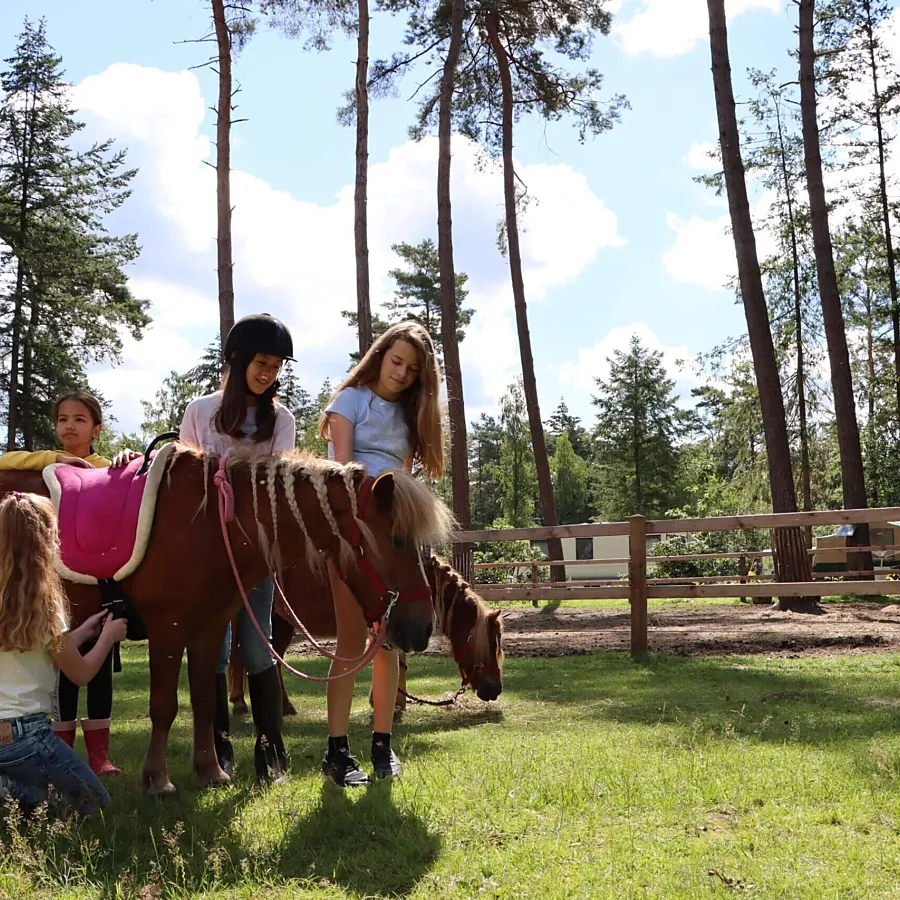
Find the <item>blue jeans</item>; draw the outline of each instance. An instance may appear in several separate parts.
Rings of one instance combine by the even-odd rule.
[[[43,713],[4,721],[12,724],[13,744],[0,745],[0,774],[9,779],[8,788],[10,795],[26,807],[33,807],[47,799],[49,785],[53,785],[73,808],[84,815],[109,804],[109,793],[85,761],[52,731],[49,718]]]
[[[245,668],[248,675],[255,675],[274,666],[275,662],[268,645],[261,639],[247,612],[246,608],[242,607],[238,615],[238,643],[242,651]],[[270,644],[272,636],[272,620],[274,585],[271,578],[266,578],[254,587],[248,596],[250,606],[258,623]],[[228,624],[216,674],[225,673],[229,662],[231,646],[231,623]]]

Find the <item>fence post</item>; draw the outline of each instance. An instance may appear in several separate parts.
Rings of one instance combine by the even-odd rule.
[[[748,565],[746,556],[742,555],[739,560],[739,570],[740,584],[747,584]],[[738,601],[742,603],[746,602],[746,597],[740,597]]]
[[[631,608],[631,653],[634,658],[646,655],[648,648],[647,579],[646,552],[646,518],[640,514],[629,518],[629,596]]]
[[[452,567],[470,584],[475,584],[475,576],[472,544],[465,544],[457,543],[453,545],[452,558]]]

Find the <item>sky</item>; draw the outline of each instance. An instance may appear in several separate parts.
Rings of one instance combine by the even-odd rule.
[[[704,379],[690,361],[744,329],[743,314],[727,284],[736,270],[724,201],[692,179],[709,168],[707,153],[717,139],[704,0],[613,0],[614,32],[596,41],[591,63],[603,73],[605,95],[624,93],[632,106],[612,131],[581,144],[571,123],[523,119],[514,133],[517,171],[533,200],[523,218],[522,249],[528,312],[542,414],[545,421],[563,397],[571,412],[592,423],[595,379],[608,373],[607,358],[635,335],[662,355],[682,394]],[[119,430],[136,430],[142,418],[140,399],[150,399],[166,374],[191,368],[217,331],[214,150],[216,75],[203,66],[215,45],[191,42],[209,32],[209,0],[4,0],[0,5],[0,56],[10,57],[25,16],[46,19],[49,42],[61,56],[87,140],[115,139],[138,169],[132,197],[109,221],[112,231],[138,233],[143,253],[128,271],[134,294],[151,301],[152,324],[140,342],[125,336],[122,364],[93,367],[90,381],[110,402]],[[236,315],[267,311],[284,319],[294,334],[297,376],[310,393],[344,375],[356,337],[339,313],[356,307],[353,235],[354,130],[337,124],[335,113],[354,80],[355,42],[339,36],[326,53],[307,50],[263,23],[235,62],[239,124],[233,126],[232,183]],[[461,349],[468,418],[494,411],[507,385],[521,374],[508,264],[496,247],[497,224],[503,214],[502,175],[496,164],[484,166],[477,146],[454,136],[452,182],[456,266],[469,275],[469,305],[476,312]],[[436,237],[436,137],[410,141],[416,83],[412,78],[393,97],[372,102],[370,115],[369,240],[373,308],[392,295],[388,271],[399,263],[390,245]],[[777,68],[793,79],[796,5],[778,0],[731,0],[727,5],[731,59],[738,102],[750,97],[744,70]],[[371,59],[387,57],[400,47],[404,23],[380,12],[373,17]]]

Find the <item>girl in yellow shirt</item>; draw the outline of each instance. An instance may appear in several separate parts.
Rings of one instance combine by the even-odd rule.
[[[100,468],[123,465],[139,454],[125,449],[112,461],[96,453],[92,443],[102,431],[102,409],[96,397],[86,391],[78,390],[59,397],[53,404],[52,414],[62,451],[11,451],[0,456],[0,469],[30,470],[38,471],[54,463]],[[111,719],[113,655],[111,651],[88,686],[87,706],[88,718],[81,720],[90,767],[98,776],[119,775],[123,773],[108,758]],[[64,674],[59,672],[53,715],[53,730],[70,748],[74,745],[78,704],[79,687]]]

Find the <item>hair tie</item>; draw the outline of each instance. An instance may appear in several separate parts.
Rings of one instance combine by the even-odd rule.
[[[21,492],[17,491],[14,491],[13,494],[14,498],[18,501],[22,500],[24,496]]]

